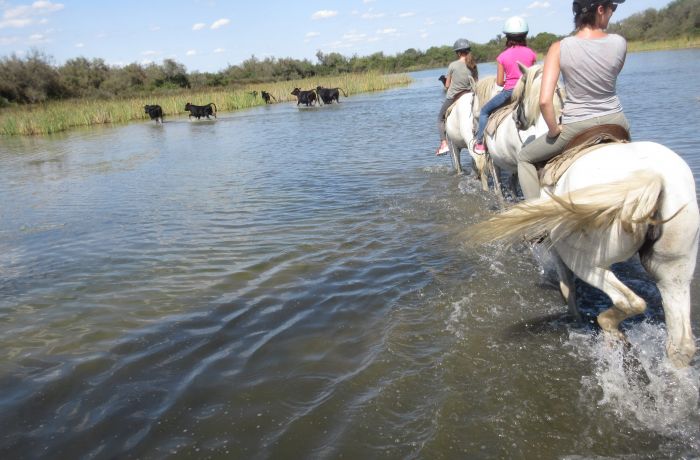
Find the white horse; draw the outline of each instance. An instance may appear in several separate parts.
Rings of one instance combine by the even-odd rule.
[[[690,320],[690,286],[696,262],[700,222],[694,177],[685,161],[665,146],[651,142],[607,144],[577,159],[553,186],[545,188],[540,199],[521,203],[487,221],[473,227],[470,232],[475,241],[528,238],[548,231],[554,251],[576,276],[606,293],[612,301],[612,307],[600,314],[596,320],[604,332],[615,337],[623,338],[619,328],[620,321],[645,311],[646,302],[620,281],[609,268],[614,263],[628,260],[638,252],[643,266],[654,279],[661,294],[668,335],[666,347],[667,355],[674,365],[681,367],[688,365],[696,351]],[[540,96],[534,85],[526,89],[521,112],[527,125],[534,125],[537,114],[531,109]],[[574,292],[572,275],[564,276],[560,273],[562,294],[571,302]]]
[[[472,79],[472,88],[476,88],[476,92],[468,93],[461,96],[452,108],[446,119],[446,131],[454,168],[458,174],[463,174],[460,154],[462,149],[470,149],[474,139],[474,119],[478,116],[479,100],[485,97],[480,91],[491,91],[495,86],[495,76],[483,78],[477,83]],[[488,190],[487,177],[483,172],[486,168],[486,157],[472,155],[472,166],[477,175],[481,179],[484,190]]]
[[[509,174],[509,187],[513,197],[517,196],[517,155],[526,144],[532,141],[540,134],[547,131],[547,127],[543,117],[539,116],[539,107],[531,107],[530,110],[538,114],[535,118],[535,123],[530,126],[525,126],[519,121],[516,113],[505,117],[499,124],[492,134],[484,133],[484,142],[487,148],[487,161],[484,166],[492,171],[494,187],[499,200],[502,194],[499,180],[502,170]],[[532,71],[528,72],[526,67],[519,65],[523,76],[513,90],[511,100],[521,101],[526,90],[539,94],[541,79],[542,66],[533,66]],[[561,92],[557,92],[557,96],[554,101],[555,115],[558,117],[563,105]],[[491,93],[495,95],[496,89],[494,78]],[[472,157],[482,156],[470,151]],[[489,167],[492,162],[494,167]]]

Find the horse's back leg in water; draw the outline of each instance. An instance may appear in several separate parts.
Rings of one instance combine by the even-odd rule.
[[[625,339],[618,325],[624,320],[635,315],[643,313],[646,309],[646,302],[623,283],[607,268],[591,266],[588,260],[577,267],[575,263],[569,264],[576,275],[589,284],[601,290],[611,298],[613,306],[598,315],[597,321],[603,331],[616,338]]]
[[[453,166],[457,174],[460,175],[464,174],[461,164],[460,157],[460,153],[461,149],[456,148],[452,140],[448,139],[448,143],[450,151],[450,154],[452,158]]]
[[[562,260],[556,250],[552,248],[551,250],[553,258],[555,262],[555,266],[559,279],[559,283],[560,291],[563,297],[567,302],[569,312],[576,322],[581,322],[582,319],[576,303],[575,278],[573,273]]]
[[[661,294],[668,337],[666,346],[667,354],[675,365],[680,367],[687,366],[694,355],[696,348],[690,320],[690,287],[694,272],[698,247],[698,229],[700,225],[697,206],[692,202],[671,219],[661,224],[660,235],[658,239],[640,251],[640,259],[644,267],[655,280]]]

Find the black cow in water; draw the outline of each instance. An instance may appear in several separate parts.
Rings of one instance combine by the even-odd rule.
[[[198,120],[202,117],[210,118],[210,115],[213,115],[215,119],[217,110],[215,103],[210,103],[206,105],[202,106],[194,105],[188,102],[185,107],[185,111],[189,111],[191,113],[187,116],[190,118],[194,115]]]
[[[347,93],[341,88],[324,88],[321,86],[316,87],[317,93],[324,104],[331,104],[334,100],[339,104],[339,100],[340,90],[343,94],[347,98]]]
[[[156,124],[157,122],[163,123],[164,115],[161,106],[157,105],[145,105],[144,107],[146,115],[147,113],[151,120],[156,120]]]
[[[277,101],[276,100],[270,93],[269,93],[265,91],[261,91],[261,96],[267,105],[272,103],[271,100]]]
[[[446,89],[446,79],[445,75],[439,75],[441,76],[437,79],[442,82],[444,88]]]
[[[297,106],[301,103],[305,104],[306,106],[310,106],[315,104],[317,97],[315,90],[305,90],[303,91],[299,88],[295,88],[290,94],[297,96]]]

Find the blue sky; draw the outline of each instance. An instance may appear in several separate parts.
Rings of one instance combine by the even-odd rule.
[[[170,58],[185,65],[188,71],[219,71],[231,64],[238,64],[251,56],[306,59],[316,62],[315,52],[367,55],[379,51],[392,54],[411,48],[423,49],[450,44],[460,37],[483,43],[498,35],[505,19],[514,15],[526,16],[532,35],[542,32],[565,34],[572,30],[571,0],[345,0],[249,1],[182,0],[104,1],[97,0],[31,1],[0,1],[0,57],[15,53],[21,57],[30,49],[37,49],[51,56],[58,65],[74,57],[102,58],[110,65],[157,62]],[[629,0],[613,15],[613,22],[649,8],[661,9],[672,0]]]

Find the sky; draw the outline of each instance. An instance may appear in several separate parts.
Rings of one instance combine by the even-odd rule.
[[[505,19],[518,14],[528,21],[531,35],[548,32],[560,35],[567,34],[572,30],[571,0],[286,0],[269,0],[258,2],[250,0],[122,0],[0,1],[0,58],[14,54],[21,57],[31,50],[38,50],[51,57],[54,65],[62,65],[66,60],[78,57],[101,58],[109,65],[122,66],[132,63],[161,63],[165,59],[173,59],[186,67],[187,71],[216,72],[240,63],[252,56],[262,59],[267,57],[305,59],[315,63],[317,52],[364,56],[380,51],[392,55],[410,48],[425,50],[432,46],[451,45],[458,37],[484,44],[500,33]],[[614,22],[649,8],[662,9],[672,0],[626,0],[612,17]]]

